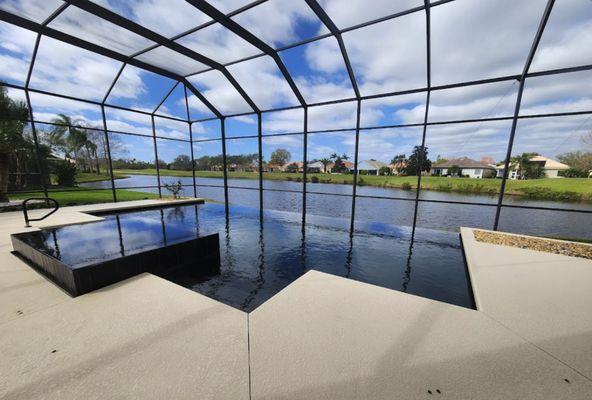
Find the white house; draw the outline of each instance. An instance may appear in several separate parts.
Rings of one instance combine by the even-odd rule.
[[[566,170],[571,168],[567,165],[555,160],[541,156],[536,156],[532,158],[529,161],[539,164],[544,170],[546,177],[551,178],[555,178],[559,177],[558,172]]]
[[[539,155],[540,156],[535,156],[529,159],[530,162],[538,164],[542,167],[547,178],[559,178],[559,172],[566,170],[570,168],[569,166],[558,161]],[[508,176],[509,179],[519,179],[520,177],[517,170],[519,166],[512,164],[510,166],[510,172]],[[497,169],[497,177],[499,178],[503,177],[504,171],[504,166],[503,164],[495,168]]]
[[[495,177],[497,172],[495,166],[482,162],[471,159],[467,157],[463,157],[454,159],[438,161],[432,165],[431,171],[431,175],[438,176],[449,176],[452,174],[449,170],[453,167],[458,167],[461,171],[458,173],[454,173],[455,175],[466,176],[473,178],[491,178]]]
[[[319,161],[315,161],[313,162],[307,163],[307,172],[314,173],[316,173],[325,172],[325,168],[323,164]]]
[[[380,161],[374,160],[365,160],[358,163],[358,173],[363,172],[366,174],[371,175],[379,175],[380,168],[387,167],[389,166],[387,164]]]

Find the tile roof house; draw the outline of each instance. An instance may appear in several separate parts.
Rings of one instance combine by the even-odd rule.
[[[387,164],[380,161],[374,160],[365,160],[358,163],[358,167],[357,169],[359,174],[361,172],[370,175],[379,175],[380,168],[387,167],[389,166]]]
[[[457,167],[460,168],[460,173],[456,174],[462,176],[467,176],[471,178],[491,178],[496,177],[497,173],[496,167],[481,161],[477,161],[466,157],[461,157],[448,160],[444,160],[436,161],[432,166],[431,171],[431,175],[440,176],[448,176],[452,174],[448,171],[453,167]]]
[[[311,162],[307,163],[307,172],[316,173],[325,172],[325,168],[322,162],[318,161],[313,161],[315,162]]]
[[[346,161],[342,161],[343,164],[347,170],[348,173],[352,171],[354,167],[354,163],[352,162]],[[332,173],[339,173],[335,171],[334,172],[335,163],[331,162],[331,163],[327,165],[327,172]]]
[[[566,170],[570,168],[569,166],[558,161],[542,156],[538,155],[531,158],[528,161],[539,164],[543,169],[545,174],[545,177],[550,178],[559,178],[559,172]],[[514,164],[510,164],[510,172],[508,176],[509,179],[520,179],[518,172],[518,166]],[[496,167],[497,173],[497,177],[499,178],[503,177],[504,171],[504,165],[502,164]]]
[[[394,175],[398,175],[402,173],[403,173],[407,166],[407,161],[405,160],[399,160],[399,161],[389,164],[388,166],[391,170]]]

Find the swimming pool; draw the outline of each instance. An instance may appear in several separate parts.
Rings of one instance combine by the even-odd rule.
[[[307,215],[306,228],[303,233],[300,213],[264,211],[261,225],[257,208],[230,206],[230,215],[227,221],[223,205],[207,203],[199,206],[179,207],[177,218],[181,218],[189,225],[197,223],[196,228],[209,232],[220,232],[221,274],[205,279],[196,280],[182,275],[172,278],[176,283],[245,311],[251,311],[310,269],[317,270],[465,307],[474,307],[458,233],[417,228],[413,237],[411,228],[380,223],[358,222],[354,237],[349,236],[349,220]]]
[[[356,222],[356,233],[350,238],[348,219],[331,218],[307,215],[306,228],[302,229],[301,213],[264,210],[262,222],[257,208],[230,205],[228,219],[223,204],[207,203],[107,214],[104,221],[76,225],[47,230],[43,245],[70,263],[85,264],[97,258],[114,257],[135,249],[156,247],[215,233],[219,233],[220,251],[220,273],[204,275],[181,272],[166,277],[173,282],[242,310],[251,311],[310,269],[317,270],[465,307],[473,307],[472,295],[463,258],[459,235],[451,232],[416,228],[414,235],[411,228],[382,223]],[[81,238],[94,238],[94,247],[85,249],[80,244]]]

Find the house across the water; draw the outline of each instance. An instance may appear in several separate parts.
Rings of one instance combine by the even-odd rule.
[[[307,172],[312,173],[318,173],[325,172],[325,167],[322,162],[318,161],[314,161],[307,164]]]
[[[530,162],[538,164],[544,171],[545,177],[550,178],[560,178],[559,172],[566,170],[570,168],[569,166],[558,161],[542,156],[538,155],[533,157],[529,159]],[[508,175],[508,179],[520,179],[518,171],[518,166],[514,164],[510,164],[510,172]],[[503,164],[495,168],[497,171],[497,177],[503,177],[504,171],[504,166]]]
[[[387,164],[380,161],[374,160],[365,160],[358,163],[358,173],[370,175],[380,175],[380,169],[384,167],[388,167]]]
[[[497,171],[495,166],[479,161],[474,160],[467,157],[461,157],[448,160],[444,160],[436,161],[432,166],[431,171],[431,175],[438,176],[466,176],[472,178],[492,178],[496,177]]]

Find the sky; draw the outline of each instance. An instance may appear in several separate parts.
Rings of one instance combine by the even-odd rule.
[[[436,86],[521,73],[546,3],[542,0],[457,0],[431,8],[431,84]],[[362,96],[421,88],[427,85],[426,15],[421,11],[342,33],[343,39]],[[31,79],[31,87],[100,102],[123,64],[48,37],[42,37]],[[307,103],[354,98],[354,92],[336,38],[331,37],[279,51],[281,58]],[[557,0],[530,70],[538,71],[592,64],[592,2],[588,0]],[[303,0],[269,0],[231,18],[272,47],[278,49],[329,32]],[[519,83],[508,81],[431,92],[428,122],[512,116]],[[511,123],[507,121],[428,126],[426,140],[430,158],[491,157],[498,162],[504,159]],[[126,64],[107,99],[108,104],[152,112],[172,89],[170,96],[157,110],[157,114],[187,119],[183,86],[168,78]],[[572,111],[592,111],[592,71],[586,71],[526,79],[520,114],[527,115]],[[551,157],[573,150],[591,150],[592,143],[582,140],[592,129],[592,118],[588,115],[519,120],[513,153],[532,151]],[[224,115],[253,111],[221,72],[161,46],[138,55],[138,59],[183,75]],[[183,0],[94,0],[99,4],[170,39],[211,19]],[[354,155],[356,102],[309,107],[308,130],[343,129],[333,133],[308,135],[309,159],[328,157],[332,153]],[[263,56],[229,65],[228,70],[257,106],[263,110],[300,104],[271,57]],[[129,56],[155,43],[70,5],[48,26]],[[176,39],[178,43],[220,63],[228,63],[259,54],[258,49],[217,23]],[[362,101],[361,127],[384,127],[389,125],[423,123],[426,93],[420,93]],[[321,5],[340,30],[424,4],[422,0],[347,0],[320,0]],[[0,80],[24,86],[37,34],[0,21]],[[421,143],[421,127],[361,130],[359,160],[376,159],[388,162],[397,154],[410,154],[414,146]],[[31,98],[36,120],[50,122],[59,112],[93,125],[103,125],[99,106],[32,93]],[[165,161],[189,152],[189,144],[165,138],[189,139],[188,126],[172,120],[156,117],[159,153]],[[107,127],[112,131],[152,135],[150,116],[106,107]],[[0,0],[0,8],[40,23],[63,3],[58,0]],[[263,113],[263,135],[303,132],[303,111],[299,109]],[[219,154],[220,121],[192,123],[195,156]],[[121,155],[150,161],[155,157],[150,138],[111,133],[120,143]],[[263,156],[266,161],[276,148],[290,150],[293,160],[302,160],[303,135],[267,136],[263,142]],[[254,114],[226,119],[226,134],[228,138],[257,135],[257,119]],[[229,139],[228,154],[257,152],[257,139]],[[190,119],[213,118],[211,111],[189,91]],[[248,4],[249,0],[210,0],[211,4],[226,14]],[[22,91],[10,89],[13,98],[24,99]]]

